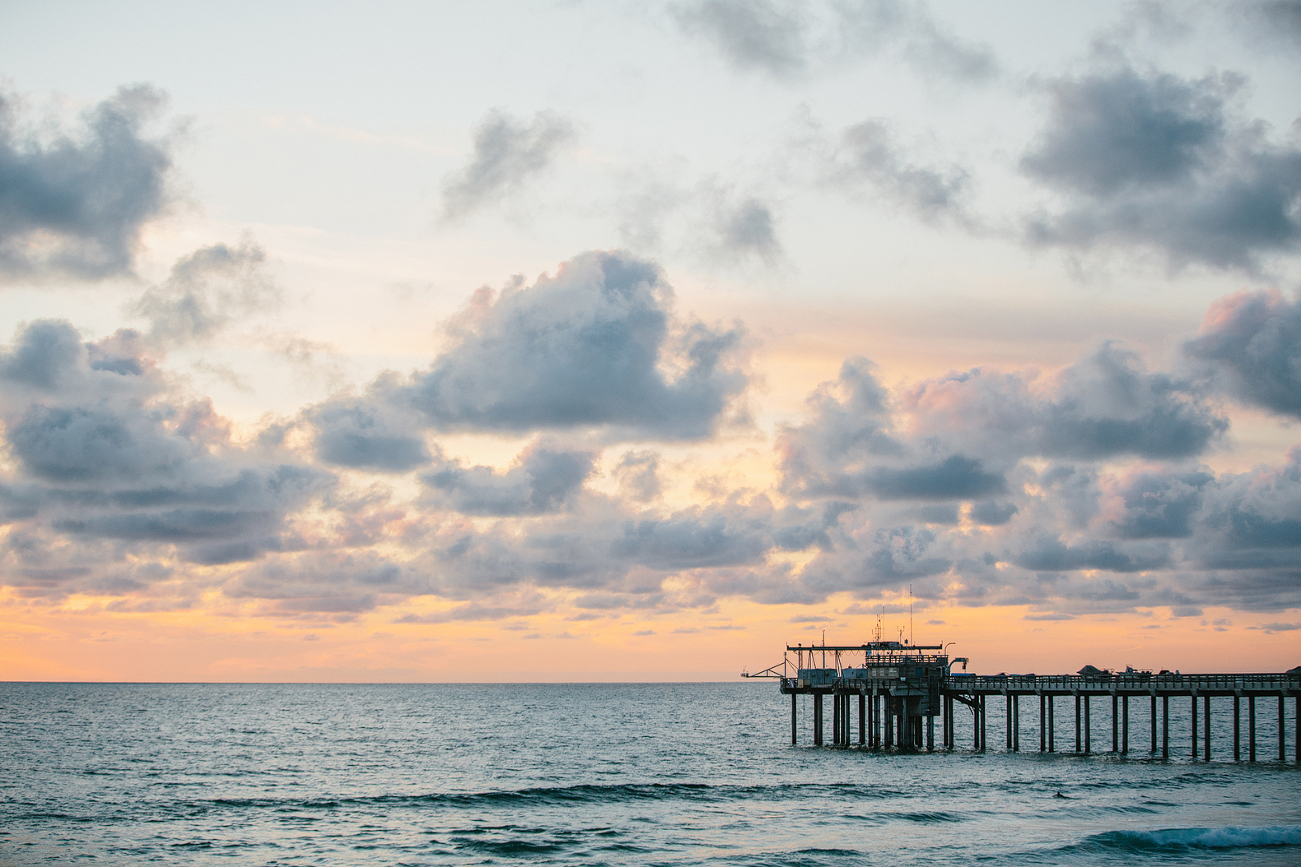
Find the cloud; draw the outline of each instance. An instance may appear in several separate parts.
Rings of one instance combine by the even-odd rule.
[[[514,516],[546,513],[562,508],[580,489],[594,468],[595,455],[591,452],[562,449],[550,441],[542,440],[532,444],[520,454],[511,468],[503,473],[482,465],[465,467],[458,461],[440,460],[438,467],[422,475],[421,480],[427,487],[425,501],[431,505],[469,515],[494,516]]]
[[[1228,103],[1241,82],[1231,76],[1190,80],[1163,73],[1141,73],[1125,66],[1078,77],[1050,81],[1051,119],[1040,140],[1021,160],[1022,171],[1060,193],[1065,206],[1056,213],[1042,212],[1028,219],[1027,236],[1030,243],[1086,250],[1102,247],[1152,250],[1163,256],[1172,269],[1192,264],[1251,272],[1259,271],[1264,255],[1295,252],[1301,242],[1301,149],[1270,142],[1263,124],[1234,120]]]
[[[714,43],[728,61],[743,69],[758,69],[777,75],[781,75],[802,70],[807,62],[805,41],[807,24],[799,4],[783,4],[762,0],[701,0],[695,3],[676,6],[675,14],[680,25],[687,32],[700,35]]]
[[[763,72],[780,79],[789,79],[813,70],[860,58],[891,54],[899,57],[921,75],[967,81],[985,81],[994,75],[998,67],[991,53],[983,47],[961,41],[938,26],[923,4],[898,0],[860,0],[856,2],[799,3],[770,0],[699,0],[677,4],[672,11],[682,31],[712,44],[728,62],[740,70]]]
[[[21,327],[11,348],[0,351],[0,416],[12,469],[3,480],[6,520],[12,524],[1,565],[26,592],[58,595],[82,587],[104,588],[142,586],[171,575],[169,563],[215,564],[251,559],[298,544],[287,530],[288,517],[332,489],[333,477],[288,455],[233,442],[229,423],[214,412],[208,400],[188,401],[174,394],[134,332],[121,332],[98,342],[82,343],[69,323],[46,321]],[[124,571],[134,564],[136,577],[126,582],[108,580],[107,573]]]
[[[831,157],[830,178],[836,184],[867,184],[881,197],[926,221],[933,221],[946,215],[965,220],[964,205],[970,179],[966,172],[956,167],[938,169],[915,165],[906,160],[885,121],[869,120],[848,128],[843,132],[836,153]]]
[[[1213,303],[1205,315],[1198,337],[1184,344],[1184,350],[1190,357],[1207,362],[1220,374],[1222,387],[1237,400],[1301,419],[1301,293],[1289,303],[1275,290],[1266,292],[1241,292]]]
[[[625,495],[634,501],[644,503],[653,501],[660,495],[662,488],[659,472],[660,455],[656,452],[643,450],[628,450],[623,455],[615,467],[614,472]]]
[[[898,501],[984,500],[1007,492],[1006,470],[1027,457],[1098,459],[1129,454],[1152,458],[1178,458],[1200,454],[1227,429],[1228,422],[1201,401],[1190,385],[1160,373],[1147,373],[1135,355],[1108,344],[1040,384],[1035,372],[993,373],[978,369],[920,382],[893,402],[874,377],[871,363],[860,358],[845,362],[838,382],[822,385],[809,400],[809,421],[785,431],[779,442],[785,491],[798,496],[869,497]]]
[[[438,429],[514,431],[604,428],[613,434],[658,439],[696,439],[712,434],[749,379],[732,361],[742,336],[739,329],[721,330],[698,324],[677,324],[671,315],[672,291],[656,265],[620,252],[585,253],[561,265],[555,276],[542,275],[531,288],[513,284],[499,293],[480,289],[453,346],[393,395],[423,415],[429,425]]]
[[[723,259],[741,259],[754,256],[770,265],[780,258],[781,246],[776,236],[772,211],[767,204],[757,198],[749,197],[738,202],[717,194],[712,213],[712,226],[716,239],[714,254]]]
[[[219,244],[199,249],[177,261],[165,281],[148,289],[129,306],[129,313],[149,321],[147,336],[160,347],[176,346],[209,339],[238,317],[272,306],[280,301],[281,292],[265,272],[265,252],[248,241],[237,247]]]
[[[492,111],[481,121],[475,132],[473,157],[468,165],[445,180],[442,193],[442,210],[444,222],[458,220],[487,205],[518,192],[524,185],[544,172],[563,148],[573,141],[577,132],[568,120],[549,112],[538,112],[527,125],[500,111]]]
[[[308,409],[304,414],[314,429],[315,452],[318,459],[334,465],[384,472],[405,472],[428,463],[433,459],[420,431],[419,421],[410,413],[404,413],[397,407],[377,400],[338,398]]]
[[[172,163],[170,138],[147,139],[144,128],[160,113],[166,100],[162,92],[146,85],[122,88],[82,116],[83,128],[43,136],[24,126],[17,97],[0,92],[0,278],[11,280],[43,280],[55,277],[95,280],[130,273],[142,227],[163,213],[168,203],[167,182]]]

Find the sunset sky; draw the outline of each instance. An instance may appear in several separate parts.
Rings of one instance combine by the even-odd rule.
[[[571,3],[0,3],[0,680],[365,681],[716,680],[778,662],[786,642],[860,643],[875,634],[947,644],[980,672],[1071,672],[1082,666],[1281,671],[1301,661],[1301,2],[1109,3],[706,0]]]

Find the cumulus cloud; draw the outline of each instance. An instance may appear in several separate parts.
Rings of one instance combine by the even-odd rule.
[[[700,324],[682,325],[671,316],[672,291],[656,265],[620,252],[586,253],[563,264],[554,276],[541,276],[531,288],[516,284],[501,291],[479,290],[454,344],[397,394],[437,429],[523,431],[542,429],[604,428],[615,434],[660,439],[692,439],[711,435],[749,380],[733,359],[742,336],[740,329],[720,330]]]
[[[305,413],[314,430],[315,453],[318,459],[339,466],[385,472],[405,472],[428,463],[431,459],[431,454],[420,431],[419,419],[391,404],[375,400],[338,398],[308,409]]]
[[[674,15],[683,32],[711,43],[729,63],[741,70],[755,70],[786,79],[825,64],[890,54],[900,57],[922,75],[973,81],[985,81],[997,72],[997,64],[988,49],[961,40],[941,29],[921,3],[900,0],[859,0],[855,2],[802,3],[775,0],[696,0],[674,6]]]
[[[129,313],[149,321],[147,336],[160,347],[175,346],[210,339],[231,322],[247,314],[275,305],[280,299],[280,290],[265,272],[265,251],[249,241],[237,247],[219,244],[199,249],[177,261],[165,281],[148,289],[129,306]]]
[[[544,172],[559,154],[576,136],[575,128],[568,120],[548,112],[539,112],[528,125],[500,111],[492,111],[481,121],[475,132],[473,156],[467,166],[445,179],[442,194],[442,211],[445,222],[460,219],[478,209],[519,191],[524,185]]]
[[[145,130],[166,103],[162,92],[146,85],[125,87],[84,114],[81,128],[41,136],[23,116],[21,102],[12,94],[0,93],[0,277],[10,280],[40,280],[61,276],[92,280],[130,273],[143,226],[160,215],[168,205],[167,180],[171,165],[171,139],[164,137],[149,138]]]
[[[85,581],[104,583],[106,571],[125,569],[130,563],[164,565],[174,558],[197,565],[252,559],[288,545],[286,518],[333,487],[333,477],[286,454],[265,454],[233,443],[229,424],[214,412],[208,400],[188,401],[171,393],[166,381],[134,332],[121,332],[99,342],[83,343],[69,323],[45,321],[21,327],[12,346],[0,352],[0,414],[13,474],[4,481],[10,530],[4,561],[26,591],[59,594],[77,589]]]
[[[1263,407],[1277,413],[1301,418],[1301,294],[1289,302],[1277,290],[1265,292],[1241,292],[1212,304],[1203,321],[1199,336],[1184,344],[1184,351],[1193,358],[1208,362],[1220,376],[1220,384],[1231,395],[1241,401]]]
[[[1060,192],[1064,206],[1055,213],[1042,212],[1029,219],[1026,235],[1031,243],[1085,250],[1101,247],[1154,250],[1174,268],[1196,263],[1216,268],[1258,271],[1265,255],[1294,252],[1301,241],[1301,149],[1269,140],[1263,125],[1236,120],[1229,103],[1240,82],[1231,75],[1192,80],[1157,72],[1143,73],[1124,66],[1048,83],[1052,117],[1040,140],[1024,156],[1020,166],[1029,176]]]
[[[421,479],[428,489],[426,500],[429,504],[468,515],[511,516],[546,513],[562,508],[580,489],[593,470],[595,455],[590,452],[565,449],[545,440],[533,444],[520,454],[512,467],[502,473],[483,465],[465,466],[460,461],[441,459],[436,468],[422,475]]]
[[[871,497],[881,500],[985,500],[1008,491],[1007,470],[1025,457],[1098,459],[1129,454],[1152,458],[1175,458],[1199,455],[1227,429],[1227,421],[1201,401],[1191,386],[1163,374],[1146,372],[1135,355],[1109,344],[1040,385],[1034,372],[997,373],[975,370],[921,382],[893,402],[873,375],[871,363],[861,359],[847,361],[837,382],[822,386],[810,401],[810,421],[785,432],[780,443],[785,490],[798,496]]]

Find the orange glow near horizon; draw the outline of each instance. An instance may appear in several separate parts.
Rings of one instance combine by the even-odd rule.
[[[780,661],[784,645],[828,643],[855,644],[872,639],[877,620],[872,614],[837,614],[837,610],[869,611],[877,606],[836,596],[823,607],[726,602],[688,622],[669,614],[645,618],[629,614],[576,621],[575,616],[541,615],[496,622],[399,623],[397,617],[420,609],[416,604],[370,612],[344,622],[293,622],[271,617],[235,617],[201,611],[162,613],[109,612],[89,598],[43,609],[10,598],[0,610],[0,681],[268,682],[454,682],[715,681],[736,679],[741,670],[757,671]],[[1026,607],[976,607],[933,605],[915,611],[912,630],[917,643],[951,643],[950,655],[969,657],[972,672],[1071,673],[1087,663],[1116,670],[1126,667],[1214,672],[1287,670],[1300,662],[1295,634],[1271,629],[1269,624],[1298,612],[1266,616],[1207,609],[1200,617],[1175,617],[1160,609],[1131,614],[1082,616],[1068,620],[1037,620]],[[883,636],[909,635],[907,612],[884,616]]]

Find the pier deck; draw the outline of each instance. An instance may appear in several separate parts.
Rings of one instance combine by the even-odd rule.
[[[1287,698],[1293,699],[1293,759],[1301,764],[1301,667],[1282,673],[1103,672],[1089,667],[1075,675],[1004,674],[988,675],[952,672],[953,663],[968,664],[964,657],[948,658],[942,646],[919,646],[878,640],[861,645],[788,646],[782,663],[750,676],[779,679],[780,693],[791,695],[791,743],[798,743],[797,696],[813,696],[813,741],[823,744],[823,695],[832,697],[832,746],[853,746],[852,706],[857,696],[857,745],[874,749],[933,750],[935,721],[941,722],[941,749],[956,749],[955,709],[964,704],[972,715],[972,750],[986,750],[989,697],[1003,698],[1006,749],[1020,751],[1021,698],[1032,697],[1038,700],[1039,751],[1057,752],[1057,699],[1067,698],[1073,707],[1074,752],[1093,753],[1092,699],[1110,699],[1111,753],[1130,753],[1130,699],[1148,699],[1149,752],[1170,756],[1169,705],[1171,698],[1190,700],[1191,756],[1211,759],[1212,698],[1232,699],[1233,759],[1243,758],[1243,705],[1246,709],[1246,751],[1249,761],[1257,760],[1257,700],[1277,699],[1278,761],[1286,761]]]

